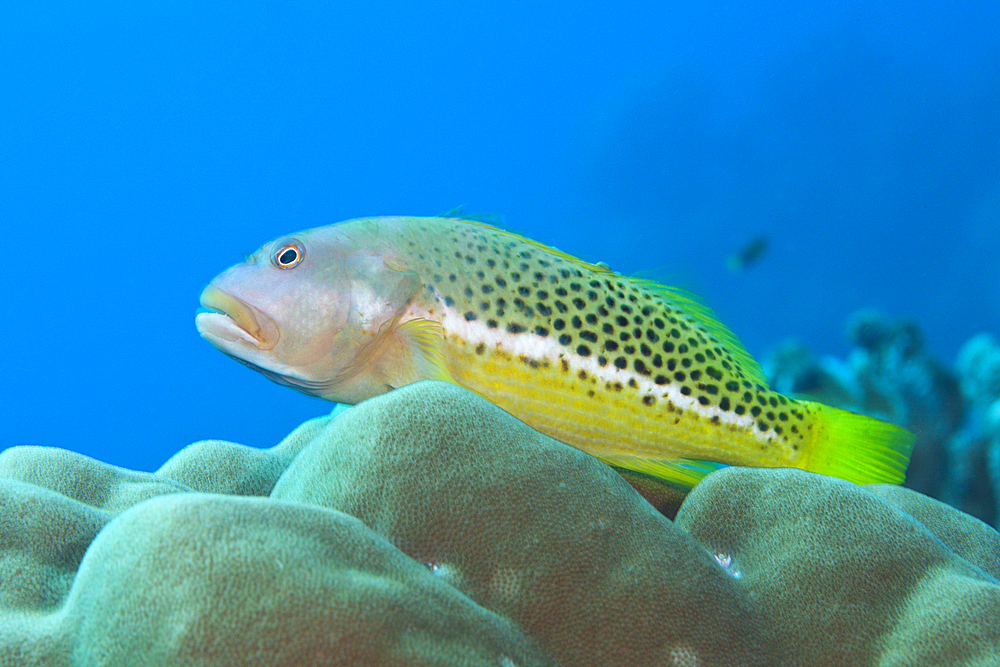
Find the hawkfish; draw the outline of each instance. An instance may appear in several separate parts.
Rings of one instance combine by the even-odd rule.
[[[905,429],[873,418],[781,394],[769,388],[761,368],[735,336],[697,298],[685,291],[621,274],[496,227],[474,221],[443,217],[372,217],[310,229],[275,239],[215,278],[202,292],[195,324],[202,337],[223,352],[282,385],[338,403],[354,404],[421,380],[450,381],[475,392],[537,430],[605,461],[631,480],[649,479],[686,489],[722,465],[798,468],[859,483],[902,483],[914,438]]]

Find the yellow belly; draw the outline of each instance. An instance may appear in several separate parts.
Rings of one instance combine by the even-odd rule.
[[[692,409],[681,409],[665,398],[645,403],[641,394],[628,384],[635,377],[625,370],[619,373],[620,379],[610,383],[574,368],[572,360],[565,357],[558,362],[538,361],[482,345],[474,346],[451,334],[446,343],[449,371],[458,383],[481,395],[539,431],[600,458],[633,457],[655,460],[690,459],[713,461],[736,465],[775,466],[793,465],[787,452],[775,443],[756,437],[741,426],[714,421]]]

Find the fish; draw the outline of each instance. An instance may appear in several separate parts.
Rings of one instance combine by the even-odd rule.
[[[447,217],[367,217],[306,230],[269,241],[242,262],[219,274],[202,292],[195,326],[202,337],[222,352],[280,384],[334,402],[352,405],[421,380],[450,381],[475,392],[535,429],[610,464],[642,492],[660,483],[687,491],[719,466],[794,467],[859,483],[903,483],[914,436],[897,425],[770,390],[761,367],[729,329],[694,294],[645,279],[630,277],[486,223]]]
[[[738,251],[730,255],[726,261],[727,268],[732,272],[739,273],[758,263],[768,251],[769,245],[767,236],[761,235],[755,237],[748,242]]]

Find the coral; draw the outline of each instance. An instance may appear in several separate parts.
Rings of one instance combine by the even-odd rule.
[[[990,523],[997,522],[996,485],[981,474],[991,456],[989,440],[980,427],[989,420],[981,419],[971,428],[963,428],[967,415],[966,400],[972,400],[974,418],[983,413],[1000,393],[1000,356],[989,337],[973,339],[960,356],[957,375],[926,352],[922,332],[912,321],[890,321],[874,310],[861,310],[851,317],[846,331],[854,347],[847,362],[827,357],[817,359],[800,343],[792,340],[776,347],[765,363],[772,385],[782,392],[805,395],[828,404],[892,421],[911,430],[916,437],[905,486],[947,502]]]
[[[796,470],[725,469],[710,475],[684,500],[675,523],[658,513],[605,464],[534,431],[476,395],[450,384],[426,382],[405,387],[338,414],[308,421],[269,451],[218,441],[196,443],[179,452],[155,474],[134,473],[60,450],[16,447],[0,456],[0,665],[489,665],[496,667],[535,665],[988,665],[1000,660],[999,536],[983,523],[913,491],[883,486],[864,487]]]
[[[923,335],[918,326],[911,321],[888,322],[877,311],[865,310],[854,314],[848,325],[848,336],[856,346],[850,357],[851,366],[863,392],[861,403],[869,413],[883,414],[886,418],[907,428],[916,435],[906,486],[932,496],[939,495],[946,482],[948,463],[947,441],[960,427],[965,412],[958,379],[925,351]]]
[[[1000,657],[1000,581],[1000,536],[988,526],[926,496],[898,487],[874,485],[866,489],[839,480],[792,469],[764,470],[730,468],[713,474],[695,488],[677,515],[677,524],[712,551],[718,553],[756,602],[758,614],[768,619],[775,633],[774,664],[803,665],[993,665]]]
[[[973,425],[964,439],[967,465],[963,468],[966,494],[978,507],[977,516],[985,516],[989,513],[1000,521],[1000,345],[990,334],[980,334],[967,341],[958,353],[957,366],[963,392],[971,406]]]

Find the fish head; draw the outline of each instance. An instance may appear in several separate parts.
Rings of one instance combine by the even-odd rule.
[[[201,336],[221,351],[276,382],[307,393],[340,402],[352,403],[365,398],[352,389],[387,333],[399,319],[413,295],[420,289],[420,280],[414,273],[390,267],[393,261],[388,247],[380,247],[372,225],[345,226],[341,224],[307,230],[271,241],[240,264],[231,267],[211,281],[201,294],[196,326]]]

